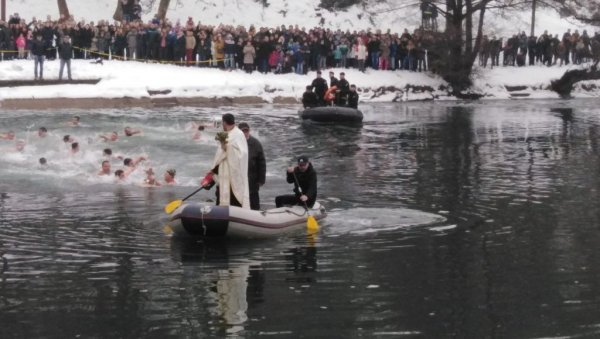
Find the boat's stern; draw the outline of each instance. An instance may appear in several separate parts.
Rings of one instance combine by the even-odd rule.
[[[173,214],[169,223],[175,235],[187,235],[203,237],[226,237],[229,225],[229,207],[198,204],[184,204],[177,209]]]

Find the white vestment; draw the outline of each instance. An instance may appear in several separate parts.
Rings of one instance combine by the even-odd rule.
[[[218,173],[216,181],[219,186],[219,193],[220,206],[229,206],[231,201],[230,196],[230,190],[232,191],[236,199],[242,204],[242,208],[250,209],[249,195],[248,172],[248,150],[247,141],[244,134],[238,127],[235,127],[226,133],[228,134],[226,150],[224,151],[220,144],[215,156],[212,168],[219,166]]]

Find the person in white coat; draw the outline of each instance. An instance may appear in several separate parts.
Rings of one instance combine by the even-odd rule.
[[[227,140],[220,143],[213,161],[212,170],[207,173],[211,173],[216,176],[217,190],[217,205],[224,206],[235,206],[250,209],[248,174],[248,148],[246,138],[244,134],[235,124],[235,117],[231,114],[227,113],[222,116],[223,129],[227,134]]]

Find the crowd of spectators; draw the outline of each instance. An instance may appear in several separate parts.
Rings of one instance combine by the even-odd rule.
[[[136,10],[126,9],[123,22],[102,20],[96,23],[83,21],[76,22],[73,18],[66,18],[39,20],[35,18],[28,22],[15,13],[8,22],[0,22],[0,49],[4,51],[2,60],[28,57],[35,35],[41,35],[46,52],[46,59],[53,59],[57,57],[55,46],[67,34],[72,40],[74,58],[119,58],[231,69],[239,68],[249,71],[304,74],[309,71],[333,67],[385,70],[400,70],[421,71],[435,68],[436,60],[447,53],[447,44],[442,33],[418,28],[410,32],[405,28],[402,33],[385,32],[378,30],[343,31],[319,27],[306,28],[296,25],[269,27],[219,25],[215,26],[197,23],[191,16],[186,22],[154,19],[145,22],[138,18]],[[545,32],[541,37],[528,37],[523,33],[511,37],[503,44],[502,39],[484,37],[481,45],[480,64],[485,67],[490,59],[493,66],[499,65],[501,52],[503,65],[526,65],[525,58],[529,54],[529,65],[543,63],[551,66],[558,60],[565,63],[570,61],[579,63],[592,56],[600,41],[600,35],[590,36],[585,32],[564,33],[562,40]]]

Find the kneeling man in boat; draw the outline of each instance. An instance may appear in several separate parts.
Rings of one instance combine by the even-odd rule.
[[[286,181],[289,183],[294,184],[294,194],[277,196],[275,200],[276,207],[281,207],[285,205],[304,205],[310,208],[314,205],[317,195],[317,174],[307,156],[300,156],[297,160],[297,166],[288,167],[286,175]]]

